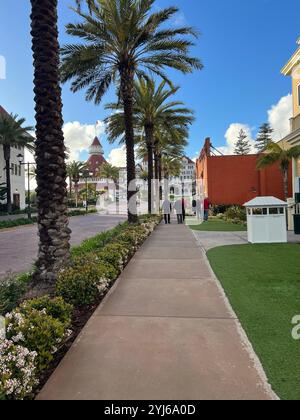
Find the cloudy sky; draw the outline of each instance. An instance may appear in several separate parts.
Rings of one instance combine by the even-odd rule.
[[[289,79],[280,74],[280,70],[296,49],[296,41],[299,36],[299,24],[300,4],[298,0],[157,0],[155,7],[159,8],[171,5],[178,5],[180,12],[170,24],[174,26],[187,24],[195,27],[201,31],[202,35],[192,53],[201,58],[205,67],[203,71],[185,76],[169,70],[169,75],[181,88],[177,95],[178,99],[185,101],[188,106],[195,110],[197,120],[190,131],[190,143],[186,153],[194,158],[202,147],[205,137],[211,137],[213,144],[225,153],[232,153],[238,132],[243,128],[253,142],[262,123],[269,121],[275,131],[274,136],[276,140],[286,135],[289,129],[289,119],[291,115],[291,84]],[[0,29],[0,56],[5,57],[6,63],[6,80],[0,80],[0,104],[9,111],[26,117],[28,124],[34,124],[33,75],[30,36],[29,1],[19,0],[17,7],[13,7],[10,0],[1,0]],[[104,124],[100,122],[95,128],[96,121],[103,121],[107,113],[104,108],[105,103],[114,100],[114,89],[110,90],[99,107],[84,101],[84,92],[75,95],[70,92],[69,85],[64,85],[63,90],[64,116],[65,125],[64,130],[67,146],[70,151],[70,158],[84,160],[87,156],[87,149],[96,133],[101,138],[106,156],[113,164],[124,165],[124,150],[117,145],[109,145],[106,139]],[[65,24],[79,20],[68,7],[75,4],[74,0],[59,0],[59,17],[60,41],[62,45],[73,41],[64,32]]]

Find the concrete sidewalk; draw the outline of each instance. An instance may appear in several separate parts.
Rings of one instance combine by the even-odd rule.
[[[131,261],[115,286],[97,310],[39,396],[38,400],[147,400],[151,399],[158,400],[239,400],[254,399],[265,400],[275,398],[266,381],[260,365],[226,300],[206,260],[191,231],[184,226],[173,225],[167,226],[161,225]]]

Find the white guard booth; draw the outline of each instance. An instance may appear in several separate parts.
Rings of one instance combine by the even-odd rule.
[[[286,220],[287,203],[274,197],[258,197],[244,204],[247,212],[248,234],[248,241],[251,243],[287,243],[287,218]]]

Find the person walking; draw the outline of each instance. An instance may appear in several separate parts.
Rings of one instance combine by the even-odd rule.
[[[209,211],[211,207],[211,203],[208,197],[207,196],[204,200],[204,222],[207,222],[209,219]]]
[[[171,202],[167,199],[165,199],[162,206],[163,211],[164,215],[164,218],[165,224],[171,224],[171,218],[172,206]]]
[[[180,199],[176,201],[174,207],[176,212],[178,224],[182,224],[183,222],[183,217],[182,210],[183,212],[182,199],[181,201]]]
[[[182,198],[182,221],[185,222],[186,216],[186,204],[184,198]]]

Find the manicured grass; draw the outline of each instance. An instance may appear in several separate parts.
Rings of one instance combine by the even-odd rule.
[[[300,315],[300,245],[294,244],[274,244],[272,245],[251,245],[231,246],[216,248],[208,252],[208,257],[214,271],[221,282],[229,299],[266,371],[269,380],[274,390],[281,399],[300,400],[300,341],[292,340],[292,318],[296,315]]]
[[[242,224],[235,224],[229,221],[227,221],[220,219],[212,219],[207,222],[205,222],[199,225],[191,226],[190,225],[191,229],[199,231],[211,231],[224,232],[241,231],[245,231],[248,229]]]

